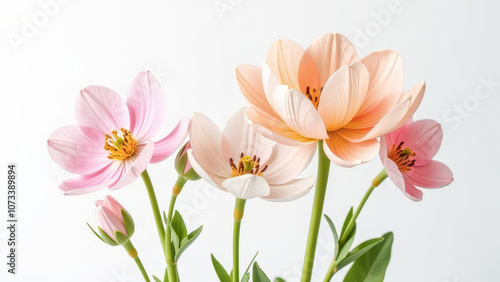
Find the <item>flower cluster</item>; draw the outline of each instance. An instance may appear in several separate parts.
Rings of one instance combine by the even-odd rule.
[[[378,153],[384,168],[376,177],[355,211],[351,208],[339,233],[330,218],[325,215],[334,235],[335,253],[325,278],[328,282],[338,270],[353,263],[344,281],[354,281],[369,269],[376,270],[378,276],[372,281],[382,281],[389,261],[393,236],[390,232],[380,237],[368,240],[353,248],[356,220],[373,190],[389,177],[411,201],[422,200],[422,191],[415,187],[434,188],[446,186],[453,180],[453,174],[447,166],[433,159],[441,144],[443,134],[439,124],[431,120],[413,121],[412,117],[422,101],[426,86],[422,81],[403,92],[404,74],[401,56],[392,50],[376,51],[360,59],[351,43],[341,34],[325,34],[314,41],[305,49],[290,40],[277,40],[269,48],[262,68],[251,65],[241,65],[236,68],[237,83],[250,106],[236,111],[222,130],[204,114],[195,112],[191,118],[182,118],[172,132],[160,140],[152,141],[163,127],[165,119],[165,97],[158,82],[150,72],[139,73],[133,81],[127,100],[106,87],[90,86],[82,90],[76,101],[76,124],[59,128],[48,139],[48,150],[55,163],[76,176],[62,182],[58,188],[66,195],[86,194],[105,188],[115,190],[129,185],[141,176],[146,187],[166,263],[164,281],[179,282],[178,263],[181,255],[201,233],[202,226],[189,233],[181,214],[175,210],[175,202],[187,182],[202,179],[235,197],[232,271],[227,271],[212,254],[212,261],[219,281],[249,281],[251,274],[254,281],[270,281],[256,262],[240,276],[239,255],[240,228],[246,201],[255,198],[273,201],[291,201],[306,195],[316,183],[301,281],[311,281],[316,246],[328,181],[330,162],[346,167],[353,167],[371,161]],[[121,245],[134,260],[146,281],[151,281],[130,239],[136,229],[132,216],[110,195],[96,202],[97,230],[90,228],[104,242],[113,246]],[[189,134],[189,139],[179,151],[174,162],[178,177],[173,187],[168,212],[161,212],[152,182],[146,169],[149,164],[162,162],[179,148]],[[298,178],[309,165],[317,151],[318,174]]]

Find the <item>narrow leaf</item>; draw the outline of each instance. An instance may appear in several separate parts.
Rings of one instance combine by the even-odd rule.
[[[334,239],[335,246],[334,257],[336,259],[338,255],[339,251],[339,247],[338,236],[336,229],[333,222],[332,221],[325,213],[324,216],[328,223],[332,231]]]
[[[176,253],[174,258],[174,262],[178,262],[179,259],[181,255],[197,238],[200,235],[203,228],[203,226],[200,226],[200,227],[189,234],[183,241],[185,241],[183,244],[182,241],[180,247]]]
[[[171,224],[177,234],[180,241],[186,237],[187,237],[187,229],[184,221],[182,217],[179,212],[175,211]]]
[[[353,207],[351,207],[344,221],[343,226],[341,232],[341,236],[339,237],[342,237],[349,222],[353,215]]]
[[[368,240],[362,243],[353,249],[343,260],[339,262],[337,266],[337,270],[339,270],[344,267],[346,266],[360,257],[373,247],[384,240],[383,236],[380,238],[376,238]]]
[[[211,258],[214,269],[220,281],[221,282],[231,282],[230,276],[220,263],[217,260],[214,256],[215,255],[211,254]]]
[[[386,270],[390,261],[392,244],[393,242],[393,232],[388,232],[382,236],[384,240],[369,250],[355,261],[353,265],[345,277],[344,282],[376,282],[383,281],[385,276]]]
[[[252,264],[254,261],[259,252],[256,252],[256,253],[249,264],[244,273],[244,275],[248,274],[250,276],[249,270],[252,265]]]
[[[274,279],[274,282],[285,282],[287,281],[282,278],[278,277]]]
[[[253,282],[271,282],[270,280],[264,272],[259,266],[257,262],[256,261],[253,265]]]
[[[153,275],[153,277],[155,281],[156,282],[162,282],[160,279]],[[167,282],[167,281],[166,280],[166,282]]]
[[[100,235],[87,223],[88,226],[97,237],[102,241],[106,243]]]

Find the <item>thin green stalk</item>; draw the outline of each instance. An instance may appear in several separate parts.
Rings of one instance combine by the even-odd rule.
[[[319,229],[321,220],[324,202],[328,180],[330,164],[330,161],[323,151],[323,142],[321,139],[318,143],[318,169],[316,186],[311,216],[308,236],[305,255],[301,280],[303,282],[309,282],[311,279],[317,242]]]
[[[368,189],[357,208],[354,214],[351,218],[347,226],[345,231],[342,235],[339,241],[340,245],[342,246],[347,240],[350,233],[354,227],[355,223],[356,220],[364,206],[366,202],[370,196],[373,190],[383,182],[388,176],[384,168],[377,176],[373,179],[372,184]]]
[[[234,211],[234,217],[233,240],[233,273],[232,282],[239,282],[239,242],[240,232],[241,220],[244,213],[244,209],[246,201],[245,199],[236,198],[236,201]]]
[[[165,229],[163,224],[162,219],[157,200],[151,180],[146,169],[144,171],[141,175],[146,187],[151,205],[153,212],[157,229],[160,239],[162,247],[162,250],[165,250]]]
[[[165,248],[165,256],[167,264],[167,267],[164,280],[167,281],[167,276],[169,282],[179,281],[178,276],[177,266],[175,262],[174,262],[172,245],[171,244],[171,228],[167,226],[165,234],[165,240],[164,244]],[[173,213],[177,197],[180,193],[187,180],[180,176],[179,176],[173,188],[167,218],[169,222],[172,222],[173,217]]]
[[[137,253],[137,251],[130,240],[127,243],[123,244],[123,246],[131,258],[133,258],[137,265],[143,277],[146,282],[150,282],[150,280],[146,271]]]

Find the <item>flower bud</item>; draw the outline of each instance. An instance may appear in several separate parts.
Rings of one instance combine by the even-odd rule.
[[[134,222],[128,212],[112,197],[108,195],[102,200],[98,200],[96,203],[96,216],[98,224],[98,229],[101,236],[100,236],[92,229],[94,232],[101,240],[110,245],[122,245],[128,242],[130,237],[133,235],[135,228]]]
[[[175,166],[176,170],[180,176],[187,180],[192,180],[192,181],[200,179],[200,176],[195,172],[190,163],[187,155],[187,151],[192,148],[189,140],[179,151],[179,152],[176,157],[175,162]]]

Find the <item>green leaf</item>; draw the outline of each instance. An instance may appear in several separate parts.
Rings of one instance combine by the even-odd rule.
[[[231,282],[230,276],[220,263],[217,260],[214,256],[215,255],[211,254],[211,258],[213,266],[218,277],[220,281],[221,282]]]
[[[378,282],[384,280],[386,270],[390,261],[392,244],[393,242],[393,232],[389,232],[381,236],[385,239],[380,243],[373,247],[363,255],[357,259],[345,277],[344,282]]]
[[[325,214],[324,215],[324,216],[328,223],[332,231],[334,239],[335,246],[334,257],[336,259],[339,252],[339,248],[338,235],[335,227],[334,224],[330,218]]]
[[[171,225],[170,224],[171,232],[171,243],[173,247],[173,252],[175,255],[178,251],[180,246],[179,243],[179,238],[177,234]]]
[[[181,242],[180,247],[176,253],[175,252],[174,262],[176,262],[177,263],[181,255],[197,238],[200,235],[203,228],[203,226],[200,226],[200,227],[192,232]]]
[[[337,271],[341,269],[346,266],[360,257],[373,247],[384,240],[383,236],[380,238],[376,238],[368,240],[360,244],[351,251],[343,260],[339,261],[338,265],[337,266]]]
[[[245,273],[242,278],[241,281],[242,282],[248,282],[250,279],[250,273]]]
[[[341,261],[345,259],[349,252],[354,240],[354,236],[352,236],[352,237],[348,239],[344,245],[343,244],[342,248],[339,253],[337,259],[336,257],[336,261],[340,262]]]
[[[119,231],[115,231],[114,236],[115,234],[116,242],[121,245],[122,245],[128,242],[129,241],[129,237],[123,233]]]
[[[242,280],[243,282],[243,280],[248,273],[248,279],[250,278],[250,274],[249,270],[256,257],[259,253],[260,252],[256,252],[256,253],[249,264],[244,273]]]
[[[341,236],[339,237],[343,237],[345,230],[346,229],[349,222],[353,215],[353,207],[351,207],[344,221],[343,226],[341,232]]]
[[[112,246],[115,246],[119,244],[113,239],[109,236],[98,226],[98,230],[104,242]]]
[[[253,282],[271,282],[270,280],[264,272],[259,266],[257,262],[256,261],[253,265]]]
[[[91,226],[87,223],[88,226],[92,231],[99,239],[105,243],[107,243],[107,242],[103,240],[103,239]]]
[[[276,277],[274,280],[274,282],[286,282],[286,280],[282,279],[284,278]]]
[[[131,217],[125,210],[121,209],[121,214],[123,218],[125,227],[129,238],[130,237],[131,237],[135,231],[135,225],[133,220]]]
[[[156,282],[162,282],[160,279],[153,275],[153,277],[155,281]],[[169,281],[164,281],[167,282]]]
[[[171,223],[173,229],[174,229],[180,241],[187,237],[187,229],[184,221],[182,217],[178,211],[177,212],[176,210]]]

